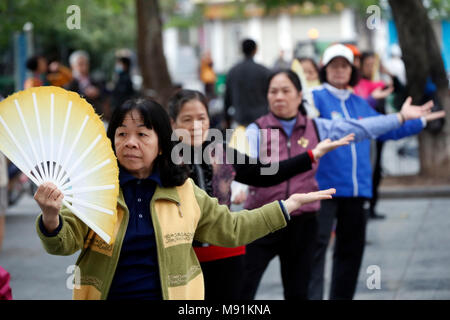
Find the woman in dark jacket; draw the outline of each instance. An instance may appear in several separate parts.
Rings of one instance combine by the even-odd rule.
[[[219,203],[231,206],[231,185],[232,181],[258,186],[270,186],[278,184],[297,174],[310,170],[312,166],[312,162],[318,160],[323,154],[340,146],[348,144],[352,139],[351,135],[336,141],[327,140],[319,144],[315,148],[280,163],[262,163],[258,160],[249,157],[226,145],[223,141],[222,133],[209,128],[209,118],[207,101],[202,93],[192,90],[180,90],[170,99],[168,107],[172,125],[177,135],[176,139],[181,138],[183,142],[180,147],[183,154],[183,162],[191,167],[191,177],[198,186],[203,189],[211,196],[218,198]],[[205,299],[213,300],[222,299],[238,299],[241,291],[243,264],[245,246],[233,248],[225,248],[197,242],[193,246],[203,269],[205,284]],[[264,174],[264,169],[266,172],[272,171],[272,175]],[[216,140],[211,142],[212,135]]]

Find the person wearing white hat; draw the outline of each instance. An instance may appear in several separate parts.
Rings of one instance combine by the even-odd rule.
[[[324,52],[322,60],[322,63],[325,67],[332,60],[337,57],[342,57],[346,59],[350,64],[353,64],[353,60],[354,58],[353,53],[350,48],[342,44],[336,44],[331,46]]]
[[[353,143],[333,151],[322,157],[317,172],[316,177],[320,189],[324,189],[331,185],[336,188],[336,196],[331,200],[322,201],[318,217],[319,221],[319,235],[317,239],[311,279],[308,294],[309,299],[323,299],[324,283],[325,256],[334,222],[336,218],[336,240],[334,249],[330,299],[352,299],[354,295],[364,251],[366,226],[366,217],[363,204],[372,197],[372,171],[370,157],[370,139],[357,143]],[[353,53],[349,48],[341,44],[335,44],[326,49],[323,55],[322,66],[319,75],[323,85],[312,91],[313,103],[318,112],[319,117],[327,119],[361,119],[379,115],[364,99],[354,94],[351,89],[358,81],[357,69],[353,65]],[[391,139],[398,139],[419,133],[425,126],[427,122],[444,116],[445,112],[434,112],[418,119],[404,121],[403,125],[378,137],[379,142]],[[411,98],[407,98],[404,104],[411,104]]]

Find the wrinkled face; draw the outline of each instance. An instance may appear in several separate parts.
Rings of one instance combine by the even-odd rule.
[[[179,129],[183,129],[188,131],[190,139],[187,143],[185,140],[188,137],[183,137],[183,142],[189,144],[193,146],[200,146],[206,139],[210,125],[209,118],[206,108],[203,103],[198,100],[194,99],[184,103],[179,112],[177,117],[175,121],[172,121],[172,126],[174,130]]]
[[[302,93],[298,91],[294,85],[285,73],[280,73],[273,77],[269,85],[268,95],[267,96],[270,110],[278,117],[287,119],[296,116],[298,112],[298,108],[302,100]]]
[[[307,60],[305,60],[301,62],[301,65],[302,67],[307,81],[313,81],[318,80],[319,76],[311,61]]]
[[[151,174],[155,160],[159,152],[159,144],[158,137],[155,131],[146,127],[140,113],[136,110],[131,110],[126,114],[122,123],[116,130],[114,143],[117,159],[122,166],[134,176],[140,179],[146,178]]]
[[[346,59],[341,57],[337,57],[332,60],[326,67],[326,74],[327,82],[331,85],[339,89],[345,89],[348,85],[350,81],[351,77],[352,70],[351,65]]]

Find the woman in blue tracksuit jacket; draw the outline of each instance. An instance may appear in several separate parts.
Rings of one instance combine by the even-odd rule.
[[[327,200],[322,202],[319,214],[319,236],[317,241],[309,292],[309,299],[323,299],[323,275],[325,267],[325,255],[335,217],[337,219],[336,232],[336,240],[333,258],[333,264],[330,294],[330,299],[353,299],[365,245],[366,218],[363,207],[364,202],[372,197],[372,171],[370,157],[370,140],[364,140],[335,150],[322,157],[316,176],[320,189],[325,189],[331,186],[337,190],[333,200]],[[349,48],[340,44],[335,44],[325,50],[322,61],[323,65],[320,74],[323,85],[313,91],[313,104],[319,113],[319,117],[329,119],[361,119],[381,115],[373,110],[364,99],[353,94],[349,87],[356,84],[357,76],[356,69],[353,65],[353,54]],[[379,140],[398,139],[419,133],[425,126],[427,118],[431,120],[439,116],[433,113],[423,118],[407,121],[399,128],[388,132],[378,137]],[[407,103],[411,101],[409,97]]]

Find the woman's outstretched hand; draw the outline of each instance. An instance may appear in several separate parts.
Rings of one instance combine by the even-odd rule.
[[[407,120],[416,119],[421,117],[425,118],[427,122],[445,117],[445,111],[441,111],[431,112],[432,107],[433,108],[434,104],[432,100],[429,101],[420,106],[412,105],[412,98],[408,97],[403,104],[402,108],[398,114],[400,123]]]
[[[329,152],[341,146],[347,145],[352,141],[353,141],[355,135],[352,133],[338,140],[333,141],[329,138],[325,139],[316,145],[316,146],[312,151],[315,160],[319,159],[328,152]]]
[[[428,114],[424,117],[427,122],[430,122],[434,120],[440,119],[445,117],[446,113],[444,110],[439,111],[433,112]]]
[[[59,212],[62,206],[62,200],[64,197],[63,193],[52,183],[47,182],[39,186],[34,196],[35,201],[37,202],[42,211],[42,220],[44,225],[48,232],[52,232],[58,227],[59,223]]]
[[[384,99],[388,97],[394,91],[394,87],[391,85],[385,88],[377,88],[372,91],[371,96],[375,99],[379,100],[380,99]]]
[[[412,105],[412,98],[408,97],[403,104],[401,109],[399,113],[398,114],[400,118],[399,118],[401,122],[408,120],[420,118],[420,117],[425,116],[430,113],[432,108],[434,104],[432,100],[431,100],[420,106]]]
[[[333,194],[335,194],[336,190],[337,189],[331,188],[330,189],[307,193],[299,193],[293,194],[286,200],[284,202],[286,209],[289,214],[299,208],[303,205],[312,202],[316,201],[321,200],[331,199]]]

